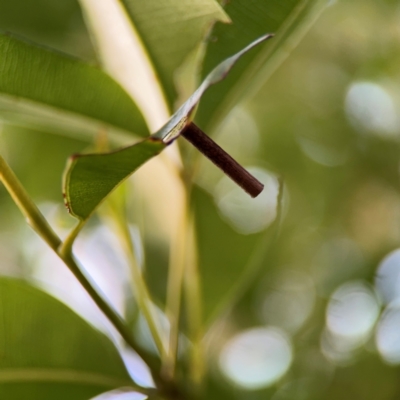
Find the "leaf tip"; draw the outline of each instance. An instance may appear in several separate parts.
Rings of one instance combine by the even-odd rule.
[[[265,41],[274,37],[275,35],[275,33],[267,33],[263,35],[258,38],[255,42],[255,44],[257,44]]]
[[[271,38],[275,36],[275,33],[267,33],[262,36],[265,40]]]

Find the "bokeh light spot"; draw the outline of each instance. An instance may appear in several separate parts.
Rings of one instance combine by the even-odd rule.
[[[351,85],[346,96],[345,106],[347,115],[350,121],[355,128],[359,130],[364,131],[381,136],[391,137],[397,134],[399,130],[399,122],[395,106],[391,95],[381,86],[375,83],[369,82],[356,82]]]
[[[222,178],[215,190],[215,199],[221,213],[225,218],[235,229],[244,234],[249,234],[261,231],[271,224],[276,217],[277,207],[277,199],[279,190],[279,186],[277,178],[267,171],[261,168],[252,167],[246,169],[265,185],[264,189],[260,195],[254,199],[252,198],[227,177]]]
[[[375,285],[378,292],[381,297],[386,304],[400,298],[400,248],[388,254],[379,265],[377,273],[375,280]]]
[[[368,336],[375,323],[379,313],[379,305],[375,294],[367,285],[361,282],[349,282],[344,284],[335,291],[332,296],[327,309],[327,326],[330,332],[339,336],[357,341],[362,344],[364,339]]]
[[[378,325],[376,333],[376,344],[380,354],[385,361],[391,364],[400,364],[400,304],[397,303],[390,306],[385,310]]]
[[[292,351],[292,347],[289,339],[283,331],[277,328],[267,327],[269,328],[256,328],[245,331],[233,337],[224,347],[220,355],[219,364],[224,375],[237,385],[245,389],[254,390],[270,386],[285,374],[291,365],[293,356]]]

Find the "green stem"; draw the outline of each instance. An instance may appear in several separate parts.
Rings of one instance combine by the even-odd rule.
[[[0,154],[0,179],[16,204],[26,219],[27,223],[36,231],[53,250],[56,251],[60,245],[61,241],[43,216],[40,211],[31,199],[21,184],[16,176],[2,156]]]
[[[63,256],[57,253],[91,297],[97,305],[107,317],[123,338],[130,347],[148,364],[149,368],[153,371],[152,366],[154,366],[153,360],[149,359],[147,354],[141,349],[133,337],[130,329],[116,311],[112,308],[95,287],[95,285],[90,281],[74,259],[72,255],[67,255]]]
[[[28,223],[56,253],[71,271],[88,293],[100,309],[107,317],[126,342],[147,364],[156,379],[157,377],[157,371],[154,361],[137,344],[128,327],[117,313],[99,293],[95,287],[89,280],[77,264],[73,257],[70,253],[61,252],[62,244],[60,239],[53,230],[39,210],[33,202],[16,176],[4,159],[0,155],[0,179],[24,216],[26,217]]]
[[[177,231],[173,237],[171,247],[167,288],[166,313],[170,323],[170,340],[167,354],[163,361],[163,373],[169,380],[173,380],[175,375],[179,338],[179,328],[181,304],[182,292],[182,286],[185,269],[187,252],[188,214],[188,196],[185,194],[181,207],[180,218]]]
[[[126,220],[116,208],[110,201],[109,204],[110,213],[114,216],[113,221],[115,222],[121,241],[130,264],[131,278],[136,300],[139,308],[143,315],[147,323],[157,349],[163,358],[165,354],[165,347],[159,330],[160,324],[156,322],[156,318],[151,308],[152,302],[148,289],[137,261],[131,235]]]
[[[189,356],[189,371],[190,377],[195,387],[200,388],[204,375],[205,371],[203,348],[202,305],[201,296],[200,280],[197,262],[196,243],[194,221],[192,217],[189,224],[188,235],[187,268],[185,272],[184,282],[184,286],[186,298],[186,311],[188,324],[189,338],[192,344]]]
[[[76,238],[83,228],[86,222],[87,221],[80,220],[78,223],[72,230],[61,245],[60,246],[58,251],[62,257],[65,257],[72,254],[72,248]]]

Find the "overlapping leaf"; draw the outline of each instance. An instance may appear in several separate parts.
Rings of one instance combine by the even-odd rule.
[[[0,316],[3,328],[0,332],[0,398],[5,399],[51,400],[58,399],[85,400],[106,391],[125,386],[132,386],[132,382],[117,351],[109,339],[86,322],[57,300],[22,281],[5,278],[0,278]]]
[[[226,81],[209,91],[202,102],[197,115],[197,122],[210,133],[235,105],[254,88],[260,88],[277,66],[282,62],[301,39],[313,21],[314,17],[328,4],[328,0],[273,0],[269,1],[261,0],[236,0],[227,2],[225,9],[233,23],[228,25],[217,23],[210,36],[203,68],[203,76],[207,75],[214,65],[249,42],[266,32],[276,33],[276,38],[273,44],[267,48],[258,48],[235,69]]]
[[[174,74],[176,70],[183,62],[187,56],[203,38],[206,32],[216,20],[228,23],[229,19],[219,4],[214,0],[122,0],[145,46],[171,105],[173,105],[174,96]]]
[[[186,126],[190,123],[197,105],[205,91],[212,85],[223,79],[229,72],[233,66],[244,54],[257,45],[271,37],[270,35],[264,35],[236,54],[230,57],[214,68],[195,92],[181,107],[162,128],[148,139],[134,145],[115,152],[99,154],[76,155],[72,157],[66,171],[64,183],[64,193],[67,206],[69,210],[73,215],[82,220],[87,219],[108,194],[133,172],[152,157],[160,153],[165,146],[175,140]]]
[[[50,125],[55,131],[69,128],[73,130],[82,129],[89,129],[95,132],[108,126],[144,136],[148,133],[145,123],[136,105],[121,87],[110,77],[97,68],[57,52],[42,48],[4,34],[0,34],[0,117],[7,119],[30,119],[35,126]]]

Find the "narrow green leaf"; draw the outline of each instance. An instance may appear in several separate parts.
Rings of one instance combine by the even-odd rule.
[[[215,21],[229,22],[229,19],[219,4],[214,0],[122,0],[139,34],[150,57],[171,106],[175,98],[174,79],[174,74],[176,70],[184,61],[187,56],[202,39],[207,31]]]
[[[144,136],[148,133],[144,120],[135,104],[122,88],[109,76],[95,67],[57,52],[53,51],[30,44],[5,34],[0,34],[0,115],[8,119],[22,119],[20,114],[29,111],[29,118],[36,119],[36,127],[43,119],[43,125],[51,124],[52,128],[57,132],[58,115],[64,130],[70,124],[73,130],[88,127],[94,131],[110,126]]]
[[[271,46],[260,47],[239,64],[226,81],[211,90],[205,95],[198,112],[196,120],[203,129],[210,133],[236,104],[259,89],[296,46],[312,24],[316,17],[328,5],[328,0],[256,0],[252,1],[244,0],[228,1],[225,9],[233,23],[229,25],[217,23],[210,36],[202,74],[204,76],[219,62],[265,32],[275,33],[276,37]]]
[[[199,261],[199,267],[201,278],[201,284],[203,292],[203,306],[204,320],[208,324],[215,315],[216,311],[226,297],[231,295],[232,290],[243,275],[249,256],[253,251],[257,243],[262,237],[264,233],[260,233],[253,235],[242,235],[237,232],[222,220],[212,199],[200,189],[196,189],[193,193],[193,202],[196,218],[196,225],[198,241]]]
[[[196,216],[196,225],[199,255],[199,268],[202,279],[203,305],[203,315],[206,325],[210,325],[222,313],[228,308],[234,306],[252,282],[256,280],[260,271],[268,267],[270,260],[279,231],[281,220],[282,185],[281,185],[278,200],[277,217],[265,231],[250,235],[243,235],[237,232],[222,219],[212,199],[209,195],[197,188],[193,192],[193,204]]]
[[[161,152],[166,145],[178,138],[183,129],[190,123],[196,109],[197,104],[208,87],[224,79],[234,65],[241,56],[260,43],[270,38],[272,35],[264,35],[236,54],[230,57],[215,68],[207,77],[195,92],[181,107],[161,129],[149,138],[139,143],[114,152],[109,153],[78,155],[73,156],[67,166],[64,179],[64,193],[66,205],[72,215],[82,220],[86,220],[109,193],[131,174],[147,161]]]
[[[103,392],[124,386],[132,386],[132,382],[116,349],[107,337],[92,327],[59,301],[23,281],[5,278],[0,278],[0,318],[4,329],[0,329],[0,399],[11,399],[47,400],[62,399],[85,400]]]

